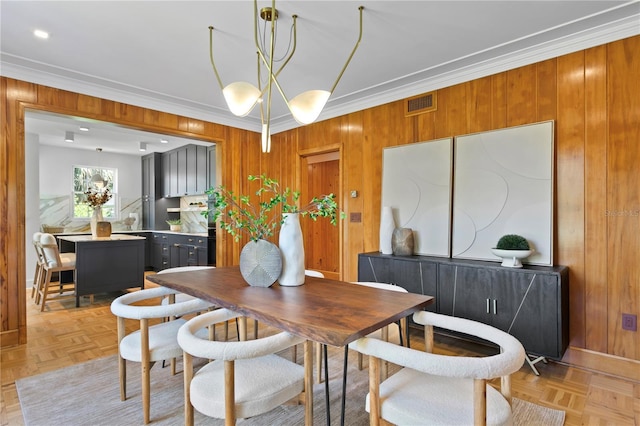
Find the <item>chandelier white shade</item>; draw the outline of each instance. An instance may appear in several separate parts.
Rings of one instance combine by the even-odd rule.
[[[305,125],[314,122],[318,117],[322,111],[331,94],[329,91],[323,90],[310,90],[300,94],[291,100],[288,105],[292,115],[298,123]]]
[[[223,90],[223,94],[230,111],[236,116],[243,117],[249,114],[262,95],[261,91],[252,84],[247,82],[235,82],[226,86]]]
[[[258,56],[257,71],[257,86],[245,81],[234,82],[226,86],[223,85],[214,60],[213,49],[213,26],[209,26],[210,36],[210,60],[219,85],[229,109],[235,115],[241,117],[247,116],[259,102],[262,127],[261,147],[263,152],[269,152],[271,144],[270,126],[271,112],[272,86],[277,88],[293,117],[300,125],[307,125],[317,120],[351,60],[360,43],[362,36],[362,16],[363,6],[359,6],[359,37],[350,55],[339,74],[330,91],[314,89],[306,91],[289,100],[286,96],[278,76],[291,59],[296,49],[297,31],[296,21],[297,15],[292,15],[292,24],[291,28],[292,40],[289,40],[289,48],[281,59],[274,59],[274,52],[276,36],[276,30],[275,23],[278,18],[278,12],[275,6],[275,0],[272,0],[272,6],[263,8],[258,12],[257,0],[254,0],[254,38]],[[258,38],[259,23],[258,16],[270,25],[265,25],[263,39]],[[261,67],[266,71],[266,82],[262,88]],[[264,46],[265,42],[259,40],[267,40],[267,31],[269,31],[269,46]],[[274,72],[274,62],[282,62],[278,68]]]

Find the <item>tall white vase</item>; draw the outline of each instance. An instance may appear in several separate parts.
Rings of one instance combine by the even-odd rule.
[[[387,206],[383,206],[381,211],[380,228],[379,238],[380,250],[382,254],[393,254],[392,245],[392,238],[393,232],[395,228],[395,222],[393,216],[391,207]]]
[[[95,238],[98,236],[97,233],[97,222],[102,221],[103,221],[102,206],[98,206],[93,208],[93,213],[90,219],[90,226],[92,237]]]
[[[279,246],[282,256],[282,271],[278,281],[281,286],[298,286],[304,284],[305,276],[305,257],[301,226],[300,225],[298,213],[283,213],[284,222],[279,233]]]

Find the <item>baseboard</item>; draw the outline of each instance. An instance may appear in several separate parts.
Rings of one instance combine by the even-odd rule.
[[[19,337],[19,333],[17,329],[13,330],[4,331],[0,333],[0,348],[4,348],[20,344]]]
[[[575,347],[569,347],[562,358],[562,362],[573,366],[603,373],[618,377],[640,382],[640,361],[624,358],[617,356]]]

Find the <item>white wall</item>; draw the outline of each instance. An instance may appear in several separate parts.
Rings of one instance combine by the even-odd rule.
[[[25,225],[26,283],[28,288],[32,285],[34,276],[36,259],[32,244],[32,237],[34,233],[41,230],[40,215],[42,207],[40,200],[41,196],[63,196],[69,198],[73,188],[73,166],[90,166],[114,168],[118,169],[118,199],[127,201],[138,200],[137,209],[141,195],[141,160],[139,156],[124,155],[69,148],[60,148],[39,144],[39,135],[27,132],[25,143],[25,203],[26,221]],[[70,215],[70,206],[65,205],[63,215]],[[53,206],[53,210],[61,206]]]
[[[40,194],[55,195],[70,194],[73,189],[73,166],[92,166],[118,169],[118,196],[122,198],[139,198],[141,194],[141,160],[139,156],[124,155],[69,148],[61,148],[44,145],[40,147]]]

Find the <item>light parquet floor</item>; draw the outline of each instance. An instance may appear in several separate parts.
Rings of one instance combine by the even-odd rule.
[[[27,299],[28,344],[2,349],[0,361],[1,394],[0,409],[0,426],[24,424],[15,385],[15,380],[117,353],[116,319],[110,312],[110,303],[117,294],[95,295],[94,303],[89,306],[88,299],[83,300],[81,308],[75,308],[73,300],[49,303],[45,312],[40,312],[31,299]],[[535,376],[527,365],[513,375],[512,385],[514,396],[548,407],[565,410],[565,425],[631,425],[640,426],[640,383],[568,366],[550,361],[548,364],[538,363],[541,376]],[[491,350],[469,342],[442,336],[437,336],[437,353],[475,354]],[[412,347],[421,348],[423,344],[418,330],[412,330]],[[134,329],[137,323],[130,321],[127,325]],[[117,381],[117,371],[113,378]]]

